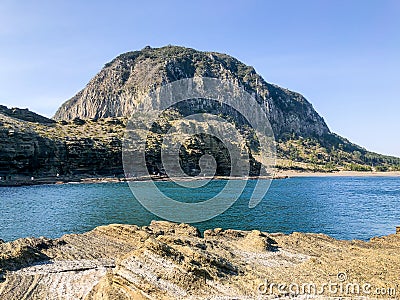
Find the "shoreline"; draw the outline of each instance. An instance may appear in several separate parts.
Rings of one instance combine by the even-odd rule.
[[[79,184],[102,183],[110,183],[138,181],[146,181],[151,180],[148,176],[141,178],[128,178],[116,176],[108,176],[100,177],[86,176],[53,177],[44,177],[32,179],[20,178],[22,179],[8,180],[0,181],[0,187],[11,187],[54,184]],[[341,171],[331,172],[301,172],[290,170],[276,172],[273,176],[272,179],[281,179],[301,177],[400,177],[400,171],[380,172]],[[270,176],[256,176],[240,177],[234,178],[227,176],[203,177],[196,177],[190,178],[186,177],[176,178],[171,178],[164,176],[151,176],[152,181],[184,181],[207,180],[213,179],[220,180],[224,180],[232,179],[237,180],[260,179],[271,179],[271,178]]]
[[[288,178],[295,177],[400,177],[400,171],[392,171],[384,172],[368,171],[363,172],[361,171],[347,171],[325,172],[313,172],[309,171],[305,172],[301,172],[290,170],[284,171],[279,171],[274,175],[283,176],[287,176]]]

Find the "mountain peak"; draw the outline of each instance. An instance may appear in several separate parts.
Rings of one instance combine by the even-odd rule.
[[[113,117],[129,117],[132,113],[141,96],[160,86],[180,79],[196,77],[209,77],[229,80],[236,84],[241,86],[248,92],[254,95],[257,101],[265,107],[274,132],[277,137],[287,134],[295,134],[301,136],[322,136],[330,132],[322,117],[315,111],[310,103],[300,94],[266,82],[253,68],[226,54],[214,52],[205,52],[179,46],[168,45],[160,48],[153,48],[147,46],[141,50],[123,53],[105,65],[103,69],[78,93],[59,108],[54,117],[57,120],[71,120],[77,117],[83,119]]]

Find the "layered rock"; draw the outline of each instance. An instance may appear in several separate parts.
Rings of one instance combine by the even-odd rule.
[[[369,242],[353,241],[339,241],[321,234],[310,234],[294,233],[290,235],[270,234],[264,232],[215,229],[205,231],[203,236],[192,226],[154,220],[149,226],[139,227],[132,225],[111,225],[99,227],[90,232],[78,235],[66,235],[58,239],[30,238],[0,244],[0,269],[2,276],[0,287],[0,299],[174,299],[247,299],[281,297],[288,295],[278,291],[277,286],[270,291],[270,284],[314,284],[319,287],[330,282],[346,284],[371,284],[371,292],[377,288],[396,288],[399,283],[398,274],[400,258],[397,254],[400,244],[400,235],[394,235],[373,239]],[[337,297],[341,296],[375,298],[375,294],[337,292],[333,294],[326,289],[321,296]]]
[[[27,121],[5,115],[0,113],[0,184],[7,182],[13,182],[30,183],[32,177],[51,177],[55,178],[66,176],[83,174],[87,176],[92,175],[111,175],[122,174],[121,139],[124,124],[115,124],[115,120],[105,120],[98,122],[86,122],[77,126],[77,120],[69,123],[63,123],[49,122],[43,123]],[[112,123],[112,129],[108,124]]]

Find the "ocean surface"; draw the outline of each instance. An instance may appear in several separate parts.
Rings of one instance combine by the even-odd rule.
[[[250,181],[238,200],[224,213],[208,221],[193,224],[201,230],[219,227],[245,230],[258,229],[262,231],[290,233],[294,231],[324,233],[339,239],[356,239],[367,240],[372,237],[395,233],[395,227],[400,225],[400,178],[384,177],[307,177],[274,180],[268,192],[261,203],[253,209],[248,208],[248,201],[255,181]],[[148,225],[152,219],[160,219],[146,210],[133,196],[127,183],[98,183],[94,184],[73,184],[18,187],[0,187],[0,239],[7,241],[30,236],[44,236],[54,238],[70,233],[81,233],[92,229],[96,226],[113,223]],[[173,182],[157,182],[157,186],[170,196],[186,202],[203,200],[219,191],[227,183],[223,180],[215,180],[202,189],[201,195],[197,195],[190,189],[186,191],[176,187]]]

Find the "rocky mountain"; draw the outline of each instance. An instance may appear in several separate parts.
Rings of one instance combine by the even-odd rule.
[[[213,52],[203,52],[188,48],[173,46],[168,46],[160,48],[147,47],[139,51],[128,52],[117,57],[106,65],[87,85],[83,90],[62,105],[55,114],[54,119],[59,120],[71,120],[77,117],[84,119],[112,117],[129,117],[134,110],[137,103],[142,95],[161,85],[185,78],[191,78],[196,76],[228,79],[245,88],[246,91],[255,96],[257,101],[263,105],[267,111],[275,136],[280,137],[286,134],[294,134],[304,136],[321,136],[331,133],[324,121],[302,95],[266,82],[261,76],[257,74],[254,68],[246,65],[229,55]]]
[[[254,69],[225,54],[197,51],[193,49],[173,46],[154,49],[149,47],[120,55],[110,62],[75,96],[63,104],[56,113],[53,120],[41,116],[26,109],[0,107],[0,184],[11,184],[42,183],[37,178],[51,178],[50,182],[67,181],[77,177],[123,176],[122,155],[123,138],[129,118],[136,108],[139,100],[151,90],[179,79],[203,76],[229,80],[242,87],[255,97],[256,101],[264,107],[276,138],[277,162],[278,169],[294,169],[300,171],[316,171],[331,172],[339,170],[370,171],[400,171],[400,159],[370,152],[331,132],[324,121],[302,95],[266,82]],[[217,162],[217,175],[228,175],[232,164],[226,148],[215,138],[199,135],[188,139],[180,151],[181,168],[189,175],[197,175],[199,171],[199,160],[205,154],[211,154]],[[163,130],[167,130],[175,120],[206,108],[195,99],[164,113],[166,114],[154,124],[156,129],[147,140],[146,162],[149,173],[162,174],[164,166],[161,162],[160,151]],[[231,119],[238,125],[241,121],[240,134],[246,138],[245,146],[250,158],[250,175],[259,175],[259,162],[253,146],[257,144],[252,138],[252,133],[234,112],[221,106],[215,108],[212,104],[206,107]],[[188,121],[181,126],[205,128],[213,123]],[[237,138],[232,136],[233,142],[237,144]],[[176,136],[182,136],[179,131]]]

